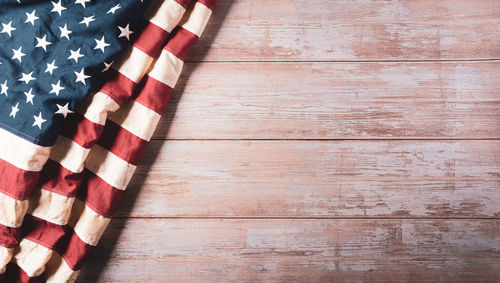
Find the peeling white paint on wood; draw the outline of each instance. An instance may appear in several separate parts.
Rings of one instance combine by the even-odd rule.
[[[370,138],[496,138],[500,137],[500,71],[500,62],[419,62],[415,63],[221,63],[188,64],[178,86],[183,96],[175,93],[153,138],[186,139],[279,139]]]
[[[376,220],[356,219],[351,220],[247,219],[240,220],[192,219],[115,219],[102,239],[96,252],[82,272],[80,278],[81,282],[94,282],[98,275],[99,282],[147,281],[152,282],[185,281],[209,282],[222,281],[264,281],[289,282],[293,280],[301,282],[308,281],[411,281],[415,280],[459,282],[474,281],[493,281],[500,276],[500,220],[389,220],[380,219]],[[103,258],[108,260],[106,266],[101,274],[96,274],[95,270],[101,270]]]
[[[122,207],[127,207],[125,215],[147,217],[180,216],[186,217],[209,216],[268,217],[306,217],[310,216],[337,217],[500,217],[500,174],[500,141],[411,141],[155,141],[151,143],[128,189],[135,193],[124,196]]]
[[[275,1],[255,0],[226,0],[219,3],[212,20],[207,27],[205,34],[190,54],[188,60],[232,61],[327,60],[416,60],[467,59],[476,58],[489,59],[500,58],[500,31],[497,26],[500,22],[500,6],[498,2],[486,0],[470,1],[433,1],[429,0],[387,1],[360,0],[356,1],[340,0],[296,1],[282,0]]]

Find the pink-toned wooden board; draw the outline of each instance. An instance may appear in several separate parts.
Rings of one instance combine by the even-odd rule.
[[[500,1],[484,0],[314,0],[220,0],[205,33],[191,51],[169,106],[122,201],[115,218],[89,263],[80,274],[79,282],[459,282],[497,282],[500,274]]]
[[[495,282],[500,276],[500,220],[394,220],[378,219],[374,220],[358,219],[349,220],[249,219],[115,219],[86,267],[81,274],[81,282],[94,282],[98,275],[100,282],[288,282],[360,282]],[[108,262],[104,270],[102,265],[103,259]]]
[[[318,0],[314,1],[296,0],[221,0],[211,22],[205,31],[205,35],[190,54],[189,60],[234,61],[276,61],[333,60],[344,61],[373,60],[430,60],[453,59],[493,59],[500,58],[500,28],[500,5],[498,1],[484,0],[469,1],[399,0]]]
[[[153,141],[148,149],[122,202],[124,213],[120,216],[147,217],[181,216],[186,217],[406,217],[500,217],[500,140],[439,141],[416,140],[398,141],[175,141]]]
[[[354,138],[500,138],[500,61],[490,62],[345,63],[215,63],[187,64],[177,90],[155,134],[155,138],[184,139],[305,139]]]

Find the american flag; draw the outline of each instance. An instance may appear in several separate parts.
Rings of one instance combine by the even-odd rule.
[[[95,247],[108,224],[148,142],[151,137],[180,74],[188,49],[201,35],[215,6],[215,0],[153,0],[103,1],[84,0],[34,1],[23,0],[19,1],[0,1],[0,64],[0,254],[0,282],[73,282],[90,251]]]

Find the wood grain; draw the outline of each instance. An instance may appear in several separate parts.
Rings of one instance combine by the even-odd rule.
[[[218,63],[187,64],[175,94],[154,136],[159,139],[281,139],[370,138],[500,138],[500,66],[500,62],[366,63]]]
[[[164,141],[155,141],[151,143],[123,199],[119,215],[137,217],[168,217],[172,216],[195,217],[224,217],[228,216],[245,217],[451,217],[500,217],[500,174],[500,141],[413,141],[407,141]]]
[[[500,220],[446,220],[279,220],[275,219],[261,220],[250,219],[236,220],[158,219],[131,219],[124,221],[114,219],[98,248],[80,275],[80,282],[127,282],[131,280],[138,282],[256,282],[333,282],[414,282],[493,282],[500,277]],[[103,258],[109,259],[103,271],[97,279],[95,271],[102,269]]]
[[[373,0],[318,0],[314,1],[288,0],[267,1],[263,0],[221,0],[204,35],[190,53],[188,60],[231,61],[271,61],[338,60],[342,61],[375,60],[428,60],[481,58],[485,59],[500,58],[500,28],[500,2],[488,0],[466,1],[401,0],[397,1]]]
[[[220,0],[203,36],[192,48],[171,101],[111,224],[98,247],[81,273],[79,282],[450,282],[497,282],[500,274],[500,1],[482,0],[393,0]]]

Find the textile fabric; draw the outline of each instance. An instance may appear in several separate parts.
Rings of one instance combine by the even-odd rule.
[[[163,112],[181,71],[188,49],[201,35],[215,6],[215,0],[156,0],[151,2],[144,16],[144,22],[131,45],[121,52],[112,65],[106,65],[101,88],[87,95],[77,110],[67,116],[61,131],[53,146],[41,146],[6,131],[0,133],[0,282],[71,282],[75,280],[88,255],[97,244],[116,209],[119,200],[125,190]],[[94,1],[76,0],[90,6]],[[14,153],[7,149],[9,144]]]

